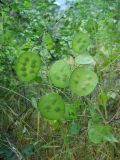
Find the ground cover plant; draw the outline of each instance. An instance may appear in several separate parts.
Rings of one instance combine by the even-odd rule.
[[[0,159],[3,160],[120,160],[120,153],[119,149],[120,145],[120,8],[120,0],[75,0],[71,2],[66,1],[66,7],[60,8],[55,0],[1,0],[0,3]]]

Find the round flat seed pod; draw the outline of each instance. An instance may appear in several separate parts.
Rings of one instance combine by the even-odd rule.
[[[77,95],[81,96],[85,96],[89,94],[93,91],[96,86],[98,82],[98,78],[95,72],[89,69],[90,68],[83,67],[79,67],[75,69],[71,75],[70,80],[70,89],[73,90],[71,91]]]
[[[73,39],[72,43],[72,47],[74,51],[80,54],[83,54],[87,49],[90,43],[90,40],[88,34],[81,32],[80,32],[76,34]]]
[[[53,84],[57,87],[65,88],[66,87],[69,85],[69,81],[70,75],[71,73],[69,64],[65,63],[67,62],[63,60],[58,60],[60,61],[56,61],[51,67],[49,73],[49,77]]]
[[[24,54],[23,52],[17,60],[15,68],[16,69],[16,73],[19,79],[19,80],[24,81],[30,81],[34,79],[37,75],[40,69],[41,63],[41,61],[40,56],[32,52],[24,52]]]
[[[75,58],[76,65],[77,64],[94,64],[95,63],[93,58],[91,58],[93,57],[88,54],[82,54],[78,56]]]
[[[39,100],[38,104],[38,108],[42,116],[50,120],[60,120],[64,118],[64,111],[65,109],[64,102],[60,95],[59,95],[55,93],[51,93],[49,94],[44,96]]]
[[[54,44],[51,36],[49,33],[46,33],[43,38],[43,42],[47,48],[48,49],[52,49]]]

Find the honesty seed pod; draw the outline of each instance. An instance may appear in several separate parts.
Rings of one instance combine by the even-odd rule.
[[[98,78],[95,72],[86,67],[82,66],[84,67],[79,67],[75,69],[71,75],[70,80],[70,88],[74,94],[75,93],[77,95],[81,96],[85,96],[89,94],[93,91],[96,86],[98,82]]]
[[[41,63],[41,61],[40,56],[32,52],[23,52],[17,60],[15,68],[16,69],[16,73],[18,77],[21,81],[30,81],[34,79],[37,75],[40,69]]]
[[[77,33],[74,37],[72,42],[72,46],[73,50],[79,54],[84,54],[82,53],[86,52],[87,49],[90,43],[90,39],[88,35],[88,34],[81,32]]]
[[[67,62],[63,60],[58,60],[60,61],[56,61],[51,67],[49,71],[49,77],[52,83],[57,87],[65,88],[66,87],[69,85],[69,81],[70,75],[71,73],[69,64],[67,64]]]
[[[50,93],[50,94],[42,96],[38,103],[38,109],[40,112],[42,116],[50,120],[60,120],[64,118],[64,114],[65,110],[64,102],[61,96],[55,93]]]

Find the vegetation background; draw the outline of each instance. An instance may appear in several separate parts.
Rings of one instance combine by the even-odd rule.
[[[76,0],[73,2],[66,2],[67,6],[66,8],[60,8],[54,0],[0,0],[0,160],[120,160],[120,77],[120,0]],[[95,70],[99,78],[99,83],[94,91],[89,96],[81,97],[74,96],[68,89],[61,89],[53,86],[49,82],[47,73],[49,66],[57,60],[67,58],[71,66],[74,62],[75,56],[72,49],[72,41],[75,34],[80,31],[83,31],[89,34],[92,42],[88,49],[89,54],[94,57],[95,65]],[[51,91],[51,88],[62,96],[65,101],[73,102],[78,105],[78,112],[72,120],[65,120],[61,122],[55,121],[50,121],[43,118],[37,110],[37,103],[41,96]],[[38,76],[32,83],[30,83],[19,81],[15,71],[15,63],[21,52],[21,50],[26,51],[35,51],[42,57],[42,69]],[[94,125],[92,135],[90,133],[88,123],[92,119],[94,119],[97,125],[97,120],[100,119],[102,125],[111,127],[110,132],[103,129],[98,135],[97,130],[102,129]],[[45,46],[43,37],[47,33],[51,34],[52,42],[55,46],[49,49]],[[92,19],[97,23],[97,27],[92,26],[88,21]],[[102,136],[103,140],[99,142],[99,137]],[[98,143],[93,143],[97,141]]]

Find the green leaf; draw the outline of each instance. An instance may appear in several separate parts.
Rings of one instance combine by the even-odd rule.
[[[26,8],[30,8],[32,5],[30,1],[29,0],[25,0],[23,4],[24,7]]]
[[[69,127],[69,131],[70,135],[75,135],[79,133],[80,129],[80,128],[79,124],[73,121],[72,122]]]
[[[88,127],[88,134],[90,141],[96,144],[100,143],[104,141],[108,141],[112,143],[117,142],[118,142],[116,138],[112,135],[111,130],[112,130],[110,126],[108,125],[104,125],[98,122],[99,123],[92,121],[94,120],[89,120]]]
[[[77,117],[77,109],[74,104],[65,104],[65,119],[67,120],[76,119]]]
[[[54,45],[51,35],[48,33],[46,33],[43,38],[43,42],[47,48],[48,49],[52,49]]]
[[[100,116],[97,112],[97,108],[96,110],[95,106],[91,106],[91,104],[88,108],[89,111],[92,119],[94,122],[100,122]]]
[[[109,97],[105,91],[101,90],[101,91],[98,96],[98,101],[100,105],[105,106],[106,106],[107,100],[108,102]]]

